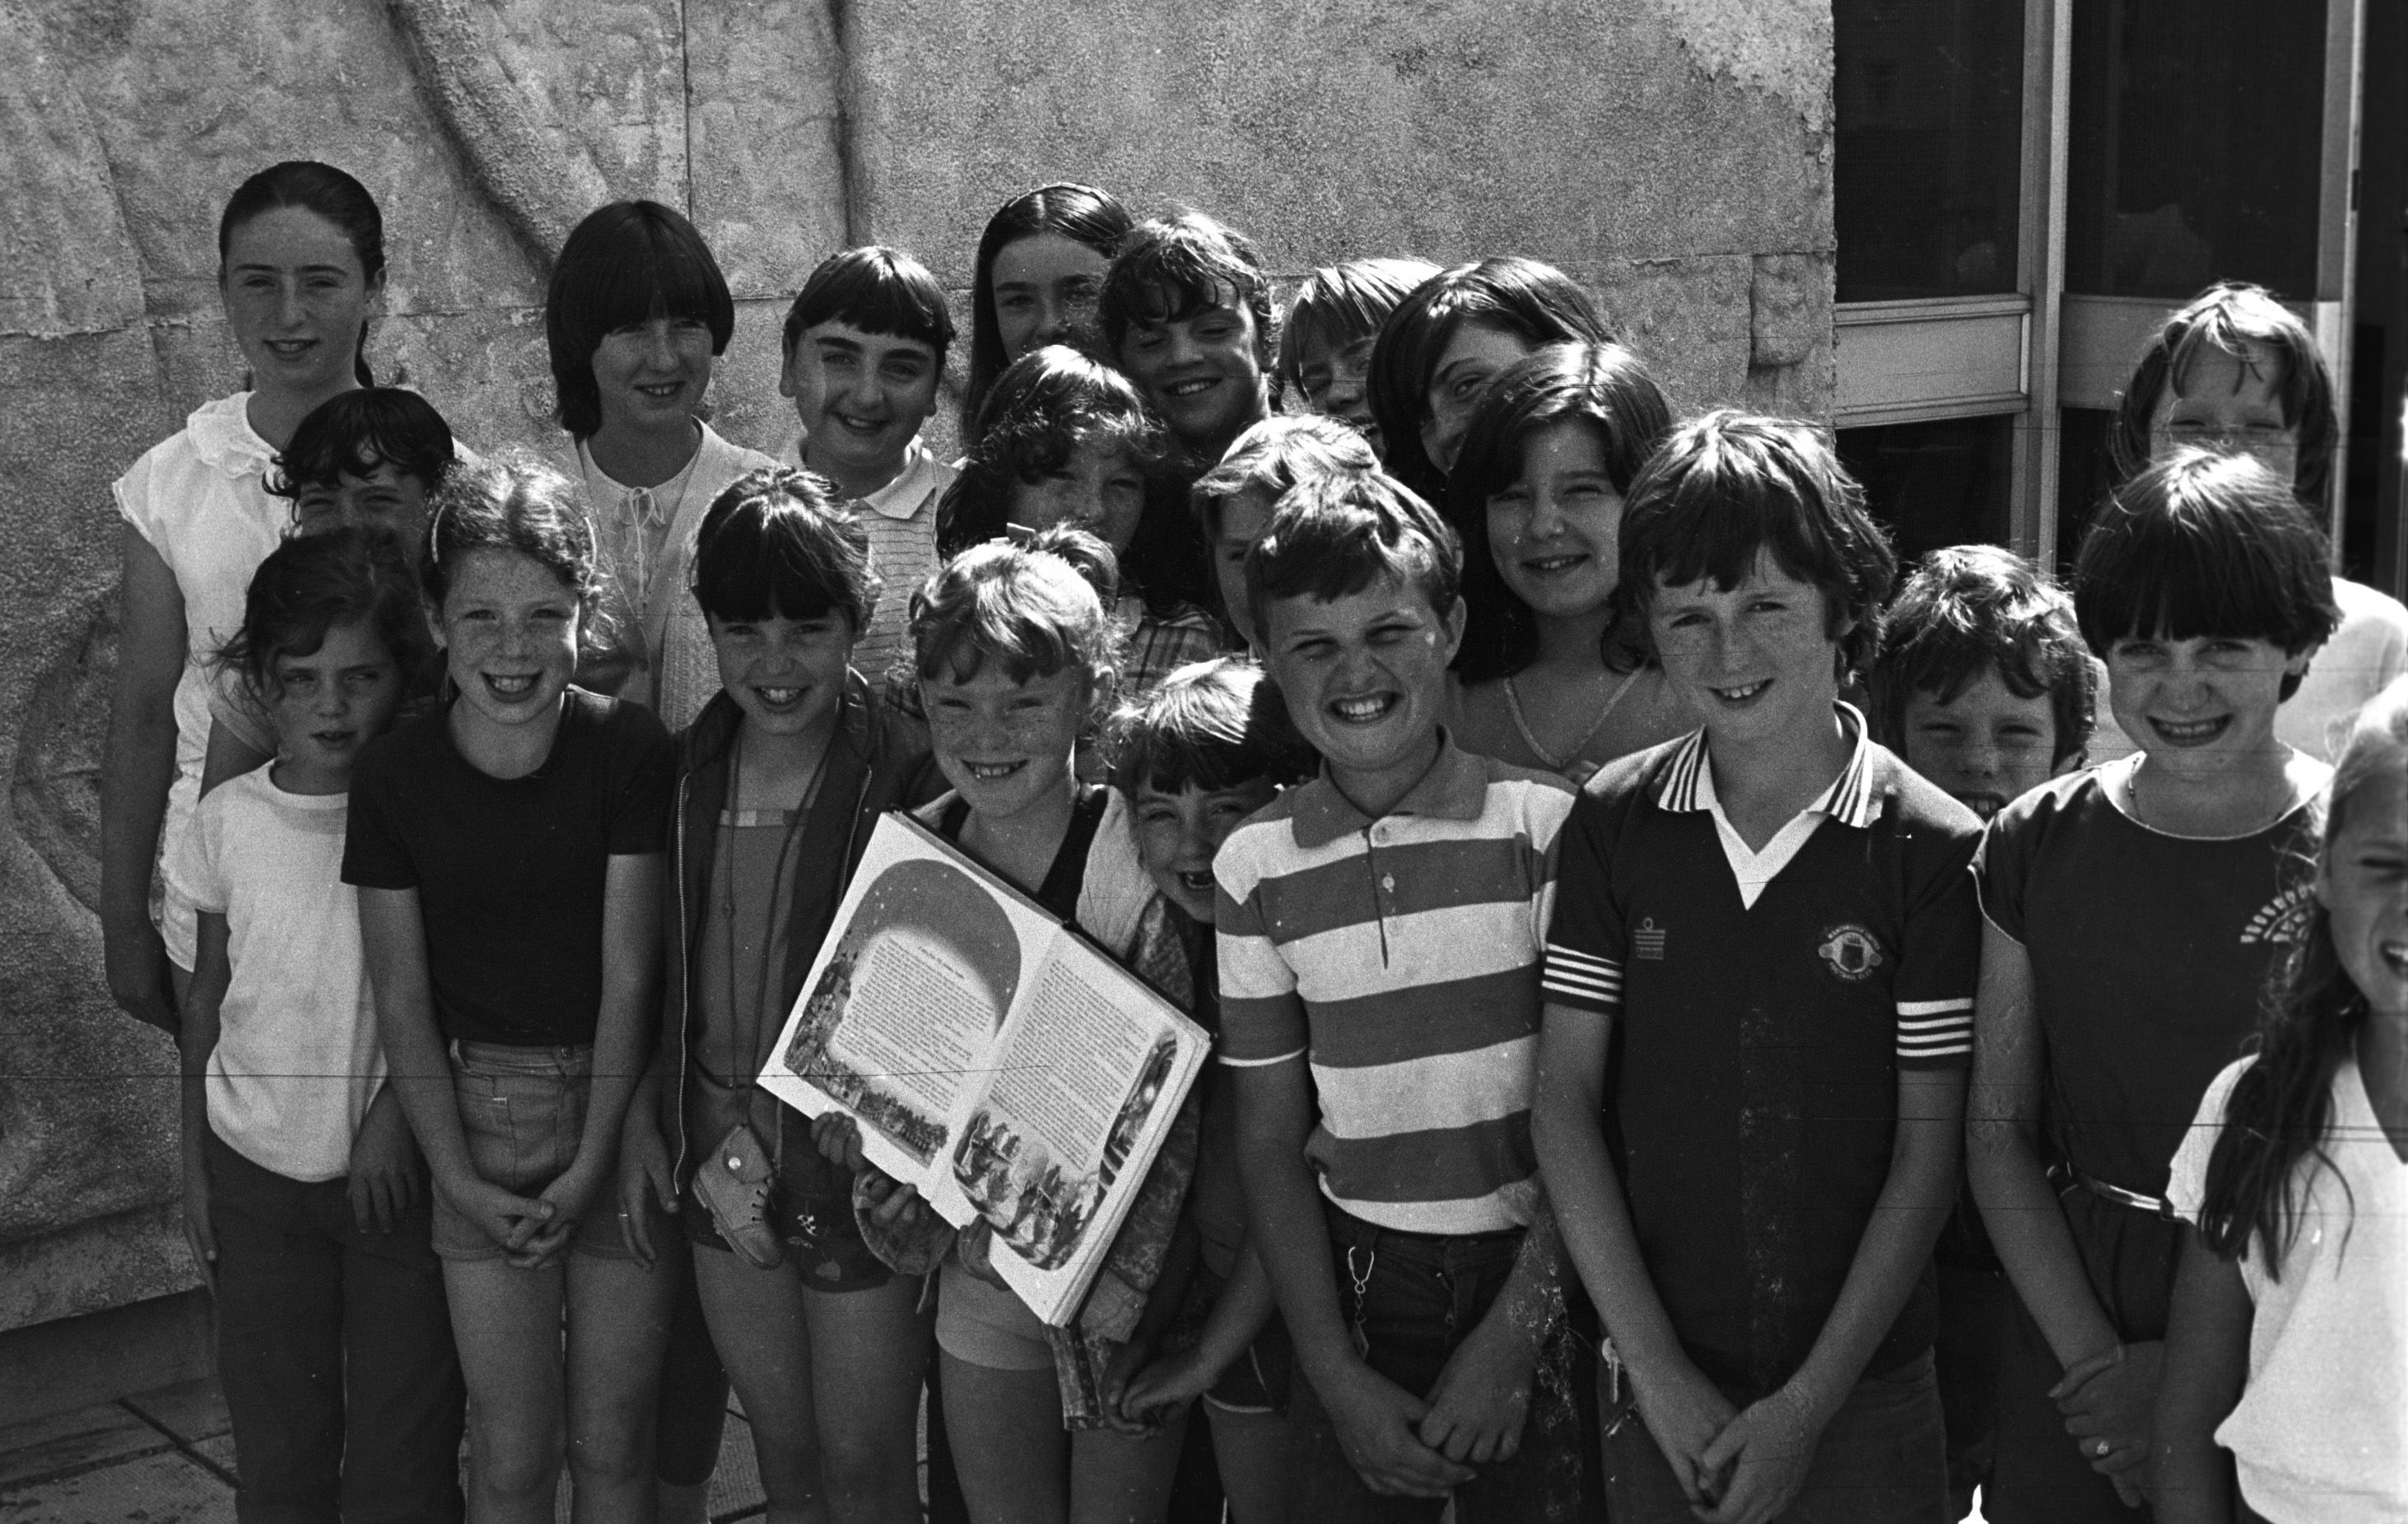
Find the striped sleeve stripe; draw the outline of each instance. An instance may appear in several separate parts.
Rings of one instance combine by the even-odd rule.
[[[1939,1015],[1949,1013],[1971,1011],[1974,1002],[1971,997],[1925,1001],[1901,1001],[1897,1003],[1897,1012],[1900,1018],[1914,1018]]]
[[[1290,1052],[1268,1057],[1249,1058],[1233,1057],[1225,1052],[1218,1056],[1218,1061],[1225,1066],[1236,1068],[1263,1067],[1290,1061],[1302,1057],[1307,1052],[1307,1048],[1299,1047]]]
[[[1573,1004],[1602,1008],[1618,1004],[1621,993],[1621,971],[1618,963],[1550,942],[1547,947],[1542,984],[1542,995]]]

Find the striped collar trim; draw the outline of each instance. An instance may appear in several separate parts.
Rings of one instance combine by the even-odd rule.
[[[1870,827],[1880,816],[1879,795],[1875,787],[1868,729],[1862,712],[1842,699],[1835,704],[1843,726],[1853,739],[1849,758],[1833,783],[1800,812],[1820,812],[1859,830]],[[1655,799],[1660,809],[1675,812],[1709,811],[1718,808],[1709,760],[1706,732],[1701,726],[1684,740],[1660,778]]]

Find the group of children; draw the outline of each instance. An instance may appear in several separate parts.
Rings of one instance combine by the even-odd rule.
[[[2125,404],[2140,453],[2079,548],[2071,592],[2005,550],[1942,550],[1907,574],[1820,430],[1726,411],[1683,421],[1576,282],[1535,261],[1372,261],[1315,272],[1279,322],[1254,248],[1197,213],[1138,223],[1104,192],[1052,185],[1008,202],[979,246],[960,462],[924,443],[955,329],[941,287],[899,251],[849,250],[814,271],[787,317],[781,382],[803,426],[779,460],[725,443],[701,416],[733,305],[699,233],[654,203],[602,208],[561,251],[546,320],[574,469],[468,453],[417,393],[372,384],[360,355],[384,273],[374,200],[337,169],[296,163],[254,176],[225,211],[221,283],[253,386],[203,409],[122,480],[128,600],[104,797],[110,987],[182,1049],[185,1228],[213,1291],[245,1518],[548,1519],[565,1460],[580,1520],[698,1517],[730,1387],[744,1405],[770,1519],[904,1519],[929,1517],[1003,1520],[1504,1518],[1947,1520],[1980,1485],[1992,1520],[2388,1518],[2408,1494],[2408,687],[2358,699],[2329,767],[2278,739],[2277,713],[2352,639],[2304,490],[2330,456],[2330,394],[2307,330],[2260,292],[2215,289],[2158,335]],[[1113,1258],[1114,1294],[1048,1328],[993,1275],[988,1246],[867,1165],[851,1124],[791,1112],[755,1084],[878,818],[910,812],[1192,1011],[1217,1048]],[[2102,696],[2132,753],[2086,767]]]

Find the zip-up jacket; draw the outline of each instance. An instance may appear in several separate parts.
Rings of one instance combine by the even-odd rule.
[[[757,1073],[771,1052],[880,814],[889,810],[912,808],[943,792],[946,786],[919,726],[886,707],[858,672],[849,672],[837,732],[831,738],[816,793],[795,853],[785,963],[778,971],[775,1006],[764,1014],[750,1072]],[[724,692],[715,695],[679,740],[676,805],[670,847],[671,893],[663,897],[667,972],[660,1033],[660,1117],[681,1189],[690,1177],[695,1153],[718,1140],[694,1137],[686,1102],[695,1053],[700,991],[698,960],[719,821],[726,799],[742,710]]]

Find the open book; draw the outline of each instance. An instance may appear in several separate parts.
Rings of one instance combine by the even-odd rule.
[[[916,1190],[956,1228],[982,1215],[994,1230],[991,1264],[1043,1322],[1060,1327],[1075,1316],[1208,1052],[1209,1034],[1093,943],[917,821],[893,812],[882,817],[762,1077],[763,1087],[812,1117],[836,1110],[854,1117],[869,1161]]]

